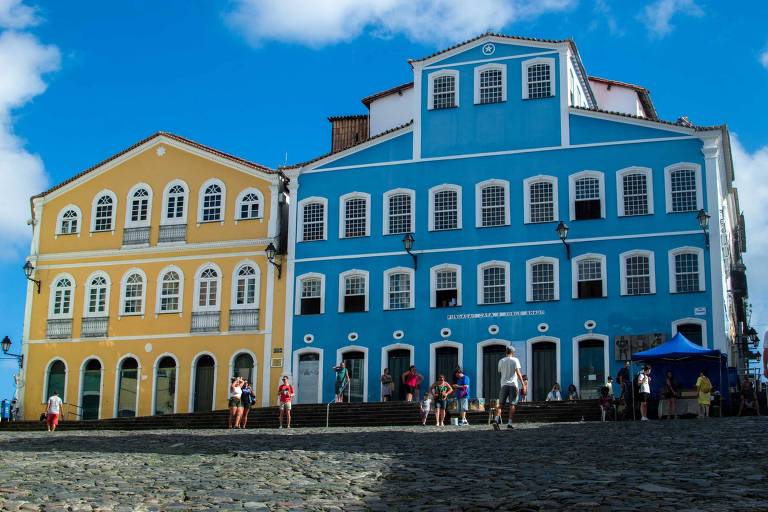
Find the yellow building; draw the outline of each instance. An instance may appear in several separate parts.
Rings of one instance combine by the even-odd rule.
[[[24,418],[36,418],[44,409],[48,397],[56,388],[64,401],[66,419],[163,414],[227,408],[229,378],[236,373],[251,379],[258,404],[268,405],[282,370],[285,292],[277,264],[270,264],[265,251],[269,243],[279,244],[281,176],[273,170],[162,131],[33,198],[33,238],[29,263],[34,268],[27,292],[23,341],[24,375],[20,390]]]

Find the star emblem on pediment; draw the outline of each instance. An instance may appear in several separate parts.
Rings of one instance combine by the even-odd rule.
[[[488,43],[482,46],[482,53],[485,55],[492,55],[495,51],[495,45],[491,43]]]

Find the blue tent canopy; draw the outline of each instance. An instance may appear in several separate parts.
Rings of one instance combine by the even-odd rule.
[[[724,356],[719,350],[704,348],[692,342],[678,332],[674,337],[665,343],[651,349],[636,353],[632,355],[632,361],[645,361],[662,360],[671,361],[701,359],[718,359]]]

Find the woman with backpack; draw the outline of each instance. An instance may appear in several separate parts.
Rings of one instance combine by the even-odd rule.
[[[711,381],[708,379],[706,370],[702,369],[696,383],[696,387],[698,395],[699,416],[709,417],[710,395],[712,388]]]
[[[240,428],[246,428],[248,416],[250,409],[251,405],[255,402],[255,398],[250,383],[246,380],[245,380],[241,390],[241,404],[243,408],[243,412],[241,417]]]

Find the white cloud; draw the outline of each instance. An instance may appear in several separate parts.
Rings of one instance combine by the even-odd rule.
[[[757,325],[760,330],[768,330],[768,267],[765,263],[768,259],[768,237],[762,235],[768,231],[768,150],[768,143],[751,154],[742,146],[736,134],[731,134],[732,153],[740,206],[744,213],[747,232],[747,251],[744,256],[747,272],[750,296],[749,300],[753,305],[752,325]]]
[[[651,37],[656,38],[662,38],[671,33],[674,27],[671,23],[672,18],[678,14],[696,17],[700,17],[704,15],[702,8],[693,0],[657,0],[644,8],[639,17],[645,24]]]
[[[424,43],[439,43],[461,41],[490,30],[497,30],[516,21],[535,18],[546,13],[564,11],[575,5],[577,0],[540,0],[533,2],[522,0],[345,0],[234,0],[234,8],[225,15],[229,24],[239,31],[254,45],[269,40],[292,42],[315,47],[351,40],[367,32],[379,37],[389,37],[402,34],[411,40]]]
[[[623,27],[619,25],[618,21],[608,0],[595,0],[595,3],[593,11],[595,15],[589,27],[591,31],[600,29],[601,21],[604,22],[611,36],[623,36],[625,32]]]
[[[44,74],[58,69],[60,61],[59,50],[54,46],[42,45],[33,35],[11,31],[0,32],[0,119],[0,187],[13,193],[5,195],[0,205],[0,238],[17,248],[28,239],[30,231],[25,222],[30,216],[29,197],[43,190],[48,182],[42,160],[25,149],[23,141],[13,132],[12,111],[26,104],[34,97],[44,92],[47,86],[43,79]]]
[[[34,9],[23,4],[21,0],[0,0],[0,28],[21,29],[37,24],[39,20]]]

